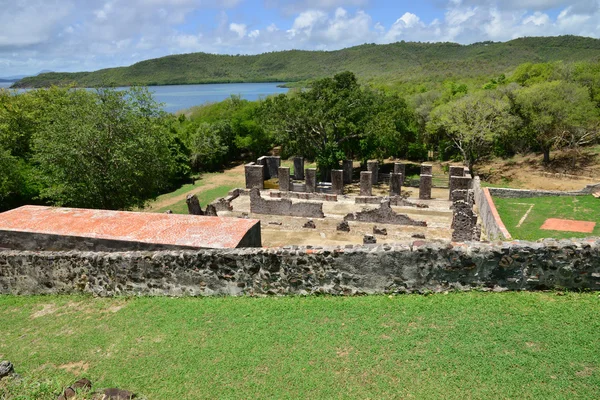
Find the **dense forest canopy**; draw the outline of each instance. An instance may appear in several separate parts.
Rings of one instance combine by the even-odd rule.
[[[111,68],[92,72],[64,73],[47,73],[21,80],[13,87],[47,87],[51,85],[73,84],[80,87],[187,84],[201,83],[256,82],[297,82],[329,77],[344,71],[352,71],[361,81],[405,91],[429,89],[439,83],[449,79],[469,80],[477,82],[512,70],[520,64],[528,62],[536,63],[558,61],[600,61],[600,39],[573,36],[533,37],[516,39],[504,43],[496,42],[486,42],[470,44],[401,42],[380,45],[366,44],[335,51],[304,51],[294,50],[253,55],[218,55],[202,53],[175,55],[143,61],[128,67]]]

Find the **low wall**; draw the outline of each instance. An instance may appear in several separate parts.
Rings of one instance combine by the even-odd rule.
[[[128,295],[206,296],[213,295],[270,295],[323,293],[341,295],[388,293],[435,292],[455,289],[516,290],[550,288],[585,289],[600,290],[600,238],[575,241],[547,241],[540,243],[517,242],[509,243],[427,244],[421,240],[409,245],[352,246],[329,248],[305,248],[245,249],[116,253],[0,251],[0,294],[61,294],[88,293],[101,296]]]
[[[501,219],[498,213],[490,193],[489,188],[482,188],[480,184],[480,177],[475,177],[472,182],[472,186],[475,197],[475,203],[478,209],[482,225],[482,232],[487,240],[510,240],[512,238]]]
[[[522,198],[543,197],[566,196],[577,196],[590,195],[595,190],[600,190],[600,184],[593,185],[588,185],[580,191],[559,191],[537,190],[520,189],[502,188],[488,188],[492,196],[502,198]]]
[[[276,215],[291,216],[311,218],[324,218],[323,207],[323,203],[297,202],[292,202],[292,200],[285,198],[271,200],[267,200],[262,198],[259,190],[255,188],[250,191],[250,211],[255,214],[263,214]]]

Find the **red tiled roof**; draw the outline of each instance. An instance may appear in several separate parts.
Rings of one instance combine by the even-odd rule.
[[[260,220],[202,216],[118,211],[34,206],[24,206],[0,214],[0,230],[70,236],[177,246],[205,248],[235,248],[249,231]]]

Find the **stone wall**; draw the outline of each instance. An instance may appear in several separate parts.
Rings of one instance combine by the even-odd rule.
[[[540,243],[517,242],[509,244],[472,243],[464,244],[427,244],[420,240],[410,245],[382,245],[317,248],[236,249],[222,250],[106,253],[102,252],[54,252],[0,251],[0,294],[69,294],[86,293],[101,296],[128,295],[179,296],[321,294],[347,295],[364,294],[383,294],[477,289],[482,290],[530,290],[555,288],[575,290],[600,290],[600,238],[574,241],[547,241]]]
[[[252,213],[259,214],[280,215],[313,218],[324,218],[323,208],[323,204],[321,203],[298,202],[294,203],[290,199],[284,198],[272,200],[267,200],[262,198],[258,189],[252,189],[250,192],[250,210]]]
[[[566,196],[575,196],[590,195],[595,190],[600,189],[600,183],[595,185],[588,185],[580,191],[558,191],[536,190],[521,189],[501,188],[489,188],[490,194],[495,197],[504,198],[522,198],[543,197]]]
[[[499,216],[492,198],[489,191],[481,187],[480,181],[480,177],[475,177],[472,182],[475,199],[475,203],[477,206],[480,219],[482,226],[482,232],[486,240],[510,240],[512,238]]]

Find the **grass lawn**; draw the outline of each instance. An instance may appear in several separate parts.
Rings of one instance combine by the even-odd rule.
[[[391,398],[557,398],[600,398],[600,299],[597,293],[500,293],[469,292],[431,295],[345,297],[227,298],[118,298],[106,299],[74,296],[0,297],[0,359],[12,360],[23,381],[0,380],[0,399],[55,398],[61,388],[82,376],[88,377],[96,388],[117,386],[153,399],[344,398],[370,399]]]
[[[591,196],[557,197],[527,198],[516,199],[504,198],[494,198],[498,212],[510,234],[516,239],[529,240],[535,240],[543,238],[566,238],[596,236],[600,236],[600,200]],[[597,222],[593,233],[583,233],[543,230],[539,229],[547,218],[555,218]],[[533,205],[532,209],[519,228],[517,226],[521,219]]]
[[[229,191],[240,186],[239,184],[226,184],[215,188],[204,190],[196,194],[202,207],[204,208],[218,198],[225,197]],[[188,210],[186,200],[184,199],[176,203],[159,209],[154,212],[165,212],[170,209],[176,214],[188,214]]]

